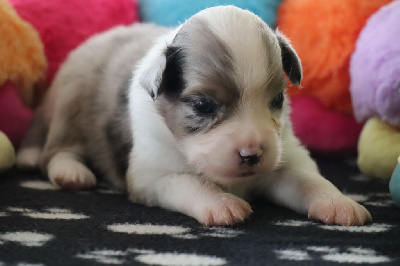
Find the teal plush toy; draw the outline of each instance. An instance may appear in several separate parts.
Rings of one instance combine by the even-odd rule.
[[[183,22],[190,17],[199,11],[208,7],[219,5],[234,5],[243,9],[246,9],[251,11],[263,19],[268,24],[272,27],[274,27],[276,22],[277,10],[282,1],[283,0],[138,0],[140,16],[143,22],[150,22],[166,26],[176,26]]]
[[[400,207],[400,156],[398,159],[398,163],[392,175],[389,186],[390,192],[393,199],[396,205]]]

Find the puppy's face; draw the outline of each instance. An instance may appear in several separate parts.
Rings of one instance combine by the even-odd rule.
[[[282,156],[282,128],[287,115],[285,88],[286,82],[284,75],[284,69],[293,83],[299,83],[301,78],[300,62],[292,49],[282,36],[273,32],[268,26],[252,13],[231,7],[225,7],[206,10],[193,17],[183,25],[172,43],[166,50],[167,61],[156,101],[158,107],[168,126],[178,142],[181,150],[187,159],[187,163],[197,172],[205,175],[224,185],[230,185],[248,181],[262,173],[270,172],[278,166]]]

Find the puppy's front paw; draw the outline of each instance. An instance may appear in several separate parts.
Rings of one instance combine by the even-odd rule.
[[[55,185],[64,189],[73,190],[79,190],[90,189],[96,185],[96,179],[93,173],[84,165],[80,162],[69,158],[65,156],[60,156],[56,155],[50,162],[48,166],[48,176],[51,182]]]
[[[195,217],[199,222],[208,226],[231,225],[242,222],[252,213],[251,206],[247,202],[243,200],[238,197],[228,193],[219,193],[214,200],[208,202],[208,205],[204,206],[199,213],[198,217]]]
[[[334,196],[330,196],[326,198],[318,198],[313,201],[309,209],[308,214],[309,218],[319,220],[326,224],[334,224],[346,226],[364,225],[364,224],[373,220],[370,214],[367,209],[349,198],[343,195],[336,195]]]

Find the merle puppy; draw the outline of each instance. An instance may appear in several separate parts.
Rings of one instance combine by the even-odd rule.
[[[222,6],[202,10],[176,29],[171,29],[142,24],[116,28],[92,38],[72,52],[55,79],[42,105],[37,111],[31,128],[18,155],[18,165],[26,167],[40,167],[52,183],[65,189],[87,189],[96,185],[96,176],[102,176],[114,186],[127,190],[132,201],[151,206],[158,206],[184,213],[207,225],[229,225],[243,221],[252,213],[251,208],[247,201],[253,196],[263,196],[281,205],[328,224],[361,225],[371,220],[369,212],[362,206],[345,196],[320,174],[315,163],[293,133],[289,115],[290,110],[285,88],[287,83],[284,72],[293,84],[300,84],[302,73],[300,60],[286,38],[278,31],[273,31],[258,17],[252,13],[232,6]]]

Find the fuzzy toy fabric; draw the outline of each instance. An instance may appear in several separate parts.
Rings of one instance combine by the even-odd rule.
[[[38,84],[44,81],[45,73],[47,66],[46,59],[43,50],[43,46],[39,36],[34,28],[20,17],[12,6],[5,0],[0,0],[0,34],[1,38],[0,45],[0,91],[2,90],[1,86],[7,82],[11,82],[15,85],[22,100],[26,106],[30,106],[34,100],[35,96],[35,88],[39,88]],[[6,112],[6,109],[1,105],[0,112]],[[0,129],[2,128],[0,124]]]
[[[304,76],[301,90],[292,87],[287,91],[293,102],[293,122],[295,131],[303,143],[312,150],[326,154],[341,154],[356,153],[357,135],[362,127],[354,121],[349,88],[350,83],[349,66],[349,60],[359,33],[368,17],[376,10],[384,4],[392,0],[381,0],[371,1],[359,0],[337,1],[315,0],[285,0],[279,8],[277,24],[279,29],[288,36],[302,61]],[[303,97],[299,103],[309,102],[311,104],[295,104],[299,96]],[[320,120],[309,119],[309,117],[320,118]],[[306,112],[308,116],[301,114]]]
[[[359,146],[359,152],[357,164],[362,172],[370,176],[386,179],[390,178],[396,166],[398,157],[400,153],[400,129],[383,122],[379,118],[375,117],[368,120],[363,129],[360,138],[358,148]]]
[[[320,101],[312,97],[306,96],[299,96],[294,99],[291,102],[292,109],[297,111],[291,113],[291,117],[293,125],[294,132],[311,151],[321,154],[339,156],[353,154],[357,148],[357,142],[363,125],[357,123],[352,116],[345,114],[330,111],[325,108]]]
[[[21,17],[30,22],[39,32],[45,47],[45,51],[49,64],[49,69],[47,75],[47,85],[51,82],[60,65],[65,59],[69,52],[89,37],[96,33],[104,31],[114,26],[122,24],[130,24],[138,20],[137,12],[137,8],[135,0],[70,0],[53,0],[49,1],[45,0],[10,0]]]
[[[352,108],[349,87],[350,83],[349,66],[350,56],[354,49],[356,40],[368,17],[385,4],[392,0],[375,0],[371,1],[361,0],[334,1],[318,0],[285,0],[279,8],[277,26],[290,39],[302,62],[304,75],[302,83],[303,90],[293,90],[289,91],[290,96],[305,95],[311,95],[319,100],[329,109],[345,113],[352,114]]]
[[[382,120],[392,125],[400,126],[400,19],[400,1],[395,1],[383,7],[370,18],[360,34],[355,50],[351,58],[350,68],[351,80],[351,86],[350,86],[355,115],[358,121],[364,121],[370,117],[377,116]]]
[[[14,147],[18,147],[22,140],[25,134],[29,127],[32,116],[32,112],[26,107],[22,104],[21,100],[18,95],[16,87],[11,83],[7,81],[0,89],[0,131],[2,131],[8,136]]]
[[[199,1],[177,0],[139,0],[139,7],[141,19],[145,22],[152,22],[160,25],[169,26],[175,26],[183,22],[191,16],[199,11],[208,7],[219,5],[234,5],[241,8],[250,10],[262,18],[267,23],[273,27],[275,26],[277,9],[282,0],[205,0]]]

